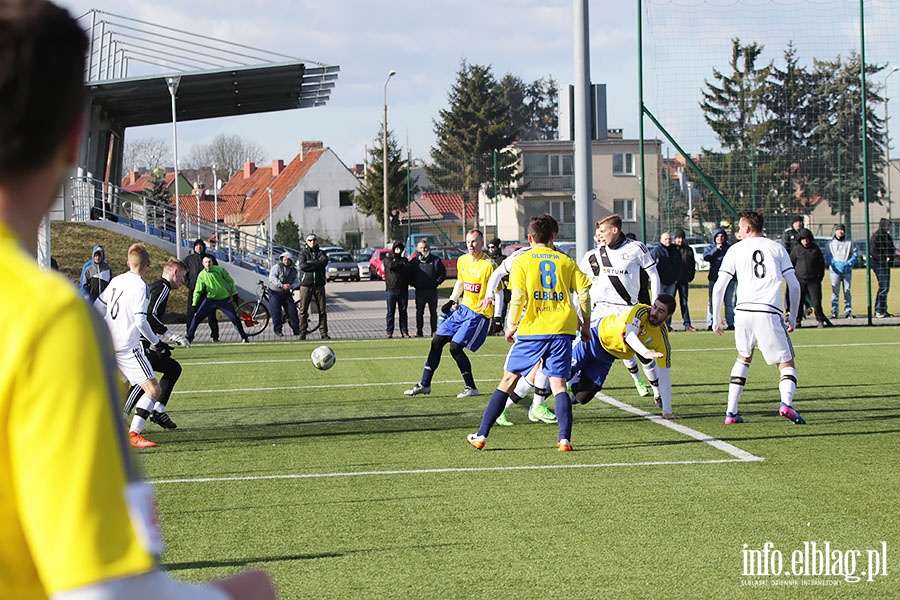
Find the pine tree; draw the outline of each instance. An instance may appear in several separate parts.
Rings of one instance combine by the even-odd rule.
[[[433,163],[427,170],[430,180],[437,189],[460,194],[465,202],[476,202],[479,188],[484,184],[490,186],[493,195],[494,167],[493,153],[507,147],[513,140],[509,107],[502,99],[500,89],[489,66],[472,65],[462,61],[456,80],[448,96],[449,108],[440,110],[439,119],[433,123],[438,144],[430,150]],[[508,186],[515,176],[515,159],[507,152],[498,154],[497,179],[501,187]]]
[[[384,187],[383,130],[381,127],[369,152],[369,165],[366,175],[366,183],[360,191],[354,194],[353,200],[358,210],[367,215],[374,215],[383,228],[384,214]],[[409,171],[407,162],[404,158],[392,131],[388,130],[387,136],[388,194],[388,213],[400,210],[406,211],[408,202],[408,183]],[[413,180],[409,185],[411,195],[415,196],[419,191],[417,183]]]
[[[299,226],[294,220],[290,211],[288,216],[284,219],[276,223],[276,229],[273,238],[273,243],[290,248],[297,249],[301,249]]]
[[[165,170],[161,168],[157,168],[152,171],[145,191],[147,195],[152,201],[147,207],[149,224],[161,229],[166,229],[174,232],[174,210],[170,216],[169,202],[170,194],[166,183]],[[171,220],[171,226],[164,226],[164,223]]]

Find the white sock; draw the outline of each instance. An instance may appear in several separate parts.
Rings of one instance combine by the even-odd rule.
[[[639,372],[637,360],[632,358],[633,359],[626,359],[622,361],[635,381],[636,382],[640,381],[641,377]]]
[[[741,394],[742,394],[750,364],[738,359],[737,359],[732,369],[729,387],[727,412],[734,414],[738,414],[738,406]]]
[[[779,384],[779,389],[781,396],[781,402],[788,406],[792,406],[792,401],[796,390],[797,382],[797,377],[795,367],[786,367],[780,370],[781,376]]]
[[[155,399],[145,393],[138,401],[135,408],[135,413],[130,426],[130,432],[141,433],[146,425],[146,420],[138,414],[137,409],[143,409],[149,412],[156,403]]]
[[[153,411],[157,413],[164,413],[165,411],[165,405],[160,402],[157,401],[153,407]]]
[[[525,377],[521,377],[517,383],[513,391],[519,398],[525,398],[532,389],[532,385]]]

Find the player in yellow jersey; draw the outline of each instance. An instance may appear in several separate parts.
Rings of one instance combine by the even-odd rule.
[[[83,71],[88,39],[78,23],[64,10],[45,0],[3,0],[0,4],[0,170],[0,327],[4,332],[0,344],[0,598],[13,600],[76,599],[184,600],[275,599],[275,594],[267,574],[254,570],[203,587],[176,583],[157,566],[161,542],[151,488],[139,478],[119,416],[120,401],[114,387],[115,362],[107,329],[70,283],[56,273],[40,270],[34,259],[38,228],[77,157],[84,99]],[[60,406],[78,410],[78,432],[73,433],[69,419],[60,419]],[[39,298],[41,302],[22,302],[22,298]]]
[[[666,321],[675,311],[675,298],[667,294],[660,294],[652,305],[637,304],[626,313],[604,317],[592,329],[590,341],[579,343],[573,349],[570,385],[576,404],[587,404],[602,387],[612,364],[617,360],[639,359],[650,380],[657,406],[662,409],[662,416],[668,419],[679,418],[672,411],[672,391],[670,371],[671,363],[671,352]]]
[[[420,383],[403,393],[409,396],[430,394],[432,378],[440,363],[444,346],[448,344],[450,353],[456,362],[464,380],[465,388],[456,398],[462,398],[479,395],[472,373],[471,362],[464,352],[467,347],[472,353],[479,349],[487,337],[494,307],[479,305],[489,292],[487,285],[495,266],[489,257],[483,252],[484,242],[483,233],[477,229],[471,229],[466,236],[467,253],[457,260],[458,278],[449,301],[442,308],[442,312],[446,313],[452,310],[450,316],[440,324],[431,344]]]
[[[571,363],[572,341],[580,328],[582,340],[590,340],[590,280],[568,256],[552,248],[557,229],[552,215],[543,214],[532,218],[527,232],[532,249],[518,256],[512,264],[509,284],[512,294],[507,320],[506,340],[514,343],[507,357],[503,377],[493,393],[485,410],[478,432],[467,437],[468,442],[478,449],[482,449],[493,425],[504,410],[510,393],[519,379],[530,371],[541,361],[556,401],[556,414],[559,426],[558,449],[563,452],[571,451],[571,437],[572,423],[571,400],[566,388]],[[570,295],[577,292],[583,320],[581,324]]]

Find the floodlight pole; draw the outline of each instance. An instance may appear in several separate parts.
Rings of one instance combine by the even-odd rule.
[[[216,240],[217,248],[219,244],[218,229],[218,189],[217,168],[217,164],[213,163],[211,166],[213,175],[214,197],[214,233]]]
[[[268,242],[268,258],[269,268],[272,268],[272,263],[273,259],[272,252],[273,237],[272,228],[272,205],[273,189],[268,187],[269,212],[267,232]]]
[[[888,219],[892,221],[892,206],[893,202],[891,194],[891,170],[890,147],[889,122],[888,103],[888,90],[887,88],[888,80],[895,72],[900,71],[900,66],[894,66],[885,78],[884,87],[884,109],[885,135],[886,141],[885,145],[886,149],[887,179],[888,215]]]
[[[171,106],[173,129],[174,167],[175,211],[176,256],[179,260],[183,257],[182,246],[181,221],[180,208],[180,200],[178,188],[178,168],[177,135],[176,100],[177,89],[180,83],[181,76],[172,76],[165,79],[171,98]]]
[[[384,247],[388,247],[389,241],[389,216],[388,193],[388,163],[387,140],[387,87],[390,80],[396,73],[396,71],[390,70],[384,85],[383,110],[383,194],[384,241]]]

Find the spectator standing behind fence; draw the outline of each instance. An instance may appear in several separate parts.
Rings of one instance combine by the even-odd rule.
[[[438,296],[437,289],[446,278],[446,270],[442,260],[436,255],[431,253],[428,241],[423,239],[419,241],[415,255],[409,260],[410,280],[415,289],[416,323],[416,337],[423,337],[424,319],[424,308],[428,306],[430,322],[430,335],[433,337],[437,329],[437,302]]]
[[[894,316],[887,311],[887,300],[890,284],[891,269],[896,251],[893,239],[890,233],[891,221],[886,218],[880,218],[878,229],[872,235],[869,244],[869,249],[872,262],[872,270],[875,274],[878,281],[878,289],[875,302],[875,318],[882,318]]]
[[[719,271],[722,261],[730,246],[725,228],[717,228],[713,234],[713,242],[704,250],[703,257],[709,264],[708,282],[707,330],[713,330],[719,327],[721,323],[713,323],[713,290],[717,280]],[[737,282],[732,278],[725,291],[724,298],[724,314],[727,330],[734,330],[734,306],[735,290]]]
[[[399,329],[403,338],[409,338],[408,325],[409,261],[402,255],[406,247],[401,241],[394,241],[392,245],[392,252],[384,256],[384,277],[386,293],[386,338],[392,338],[395,326],[395,313],[399,313]]]
[[[80,282],[83,295],[88,298],[91,304],[95,301],[106,288],[112,278],[112,272],[109,264],[105,262],[105,252],[103,246],[98,244],[93,248],[91,260],[87,261],[83,266],[80,278]]]
[[[797,327],[800,327],[803,315],[805,314],[804,303],[812,308],[819,327],[831,327],[832,323],[826,317],[822,308],[822,282],[825,272],[825,261],[823,253],[816,243],[812,234],[808,229],[802,228],[798,237],[799,243],[795,245],[791,253],[790,257],[794,267],[796,276],[800,284],[800,308],[797,318]]]
[[[204,269],[203,262],[203,258],[207,256],[211,258],[213,265],[218,265],[217,260],[210,254],[206,252],[206,245],[203,240],[198,238],[193,245],[193,252],[183,259],[187,269],[185,276],[185,284],[188,289],[186,324],[190,324],[192,320],[198,305],[193,302],[193,298],[198,276]],[[212,311],[208,316],[211,338],[213,342],[219,342],[219,329],[215,311]]]
[[[269,311],[273,321],[273,325],[275,336],[283,337],[283,314],[287,313],[287,319],[294,335],[300,335],[301,331],[299,327],[298,313],[296,305],[293,299],[293,291],[300,287],[299,273],[293,262],[293,257],[290,252],[286,251],[280,255],[278,263],[273,266],[268,275],[269,301]]]
[[[660,245],[653,248],[651,252],[657,263],[657,269],[660,279],[660,293],[664,293],[674,297],[676,288],[682,272],[683,266],[681,254],[678,248],[672,244],[672,237],[670,232],[666,231],[661,234],[660,239]],[[671,315],[667,321],[667,325],[671,328]]]
[[[799,235],[804,226],[804,220],[802,215],[796,215],[792,223],[792,226],[784,230],[780,241],[787,251],[789,256],[793,249],[799,242]]]
[[[299,253],[297,266],[300,273],[300,312],[299,317],[300,339],[305,341],[308,328],[309,306],[311,301],[315,300],[318,310],[320,338],[325,340],[330,339],[327,322],[325,289],[326,281],[326,267],[328,263],[328,255],[319,248],[318,239],[315,234],[309,234],[306,239],[306,245]]]
[[[682,259],[682,266],[681,273],[676,285],[676,290],[678,297],[683,320],[684,330],[689,332],[696,331],[691,322],[690,313],[688,303],[689,291],[689,287],[696,274],[696,263],[693,249],[686,243],[685,236],[685,232],[680,228],[675,231],[674,239],[675,246],[678,250]]]
[[[853,318],[851,289],[852,273],[854,267],[858,261],[858,250],[856,244],[846,236],[844,224],[837,224],[835,228],[833,237],[826,246],[825,259],[828,266],[832,291],[831,302],[831,318],[837,318],[839,314],[839,302],[841,289],[843,289],[844,299],[844,318]]]

